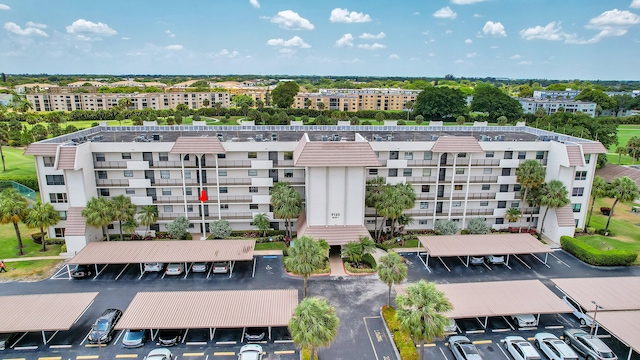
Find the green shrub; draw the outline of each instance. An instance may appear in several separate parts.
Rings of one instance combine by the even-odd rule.
[[[8,176],[0,176],[0,181],[13,181],[17,183],[21,184],[37,192],[39,189],[37,175],[10,175]]]
[[[394,342],[402,360],[415,360],[419,359],[419,355],[417,349],[410,336],[407,332],[401,330],[399,322],[396,317],[396,311],[393,307],[383,306],[382,313],[384,319],[390,331],[393,335]]]
[[[61,253],[67,252],[67,249],[66,244],[63,244],[61,247]]]
[[[589,264],[597,266],[628,266],[636,261],[638,253],[630,250],[601,250],[593,247],[579,240],[564,235],[561,239],[561,245],[564,250],[572,254],[581,260]]]

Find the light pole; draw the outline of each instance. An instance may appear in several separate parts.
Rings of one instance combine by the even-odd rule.
[[[592,335],[594,333],[594,329],[596,322],[596,318],[598,310],[599,308],[600,310],[605,309],[601,306],[599,305],[594,301],[590,301],[595,305],[595,309],[593,319],[591,326],[590,334]]]

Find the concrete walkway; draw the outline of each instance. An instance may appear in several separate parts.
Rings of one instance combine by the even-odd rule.
[[[44,260],[65,260],[70,258],[66,256],[41,256],[39,257],[32,257],[16,258],[0,259],[2,260],[6,263],[13,262],[25,261]]]
[[[330,275],[333,276],[348,276],[345,271],[344,268],[342,259],[339,253],[331,253],[329,258],[330,266]]]
[[[375,260],[378,265],[380,257],[384,256],[388,254],[389,253],[379,248],[376,248],[374,252],[371,254]]]

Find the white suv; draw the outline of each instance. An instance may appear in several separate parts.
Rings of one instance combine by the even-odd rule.
[[[575,301],[567,296],[563,296],[562,300],[567,304],[573,309],[573,314],[579,319],[581,326],[589,326],[593,323],[593,319],[587,314],[587,310],[582,307]]]
[[[523,338],[519,336],[507,336],[504,341],[506,348],[515,360],[540,360],[541,357],[535,348],[527,341]]]

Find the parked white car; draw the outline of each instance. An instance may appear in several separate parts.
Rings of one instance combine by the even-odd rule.
[[[537,333],[534,338],[536,347],[542,351],[550,360],[579,360],[577,355],[571,347],[554,335],[549,333]]]
[[[523,338],[519,336],[507,336],[504,341],[506,348],[515,360],[537,360],[541,359],[540,355],[534,347],[528,341]]]
[[[562,300],[567,304],[573,309],[573,313],[580,322],[581,326],[591,326],[594,320],[588,315],[587,310],[582,307],[575,301],[567,296],[563,296]]]
[[[145,263],[144,266],[144,271],[147,272],[158,272],[162,271],[164,267],[164,263],[154,262],[150,263]]]
[[[494,255],[489,255],[485,256],[485,261],[490,264],[505,264],[505,258],[504,256]]]
[[[530,314],[521,314],[519,315],[515,315],[511,316],[512,319],[519,328],[537,327],[538,325],[538,321],[536,317],[534,315]]]
[[[182,263],[171,263],[167,266],[165,274],[168,275],[179,275],[183,274],[184,270],[184,264]]]

